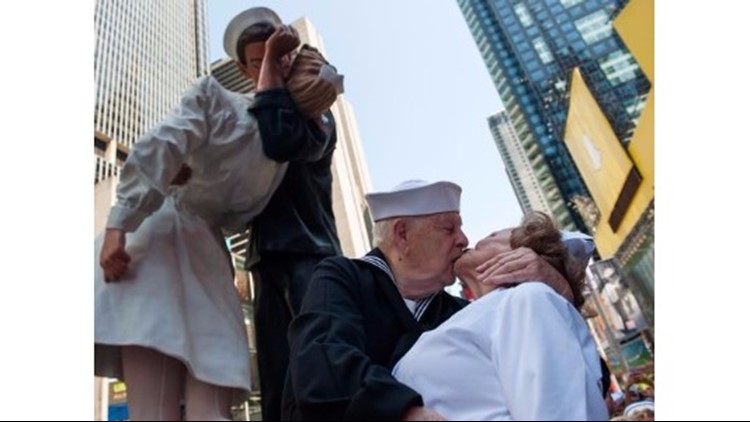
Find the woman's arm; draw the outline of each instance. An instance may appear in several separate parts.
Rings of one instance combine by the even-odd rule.
[[[191,87],[183,97],[179,106],[174,112],[135,143],[122,169],[116,192],[116,203],[112,208],[109,215],[100,260],[107,281],[114,281],[125,273],[130,258],[125,251],[125,233],[135,231],[147,217],[161,207],[169,185],[177,175],[187,155],[201,145],[207,142],[207,117],[210,99],[207,93],[207,86],[211,82],[210,78],[204,78]]]

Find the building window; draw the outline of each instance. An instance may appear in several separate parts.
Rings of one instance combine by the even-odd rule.
[[[600,10],[575,21],[575,25],[585,41],[589,45],[608,37],[612,34],[612,27],[607,12],[603,10]]]
[[[533,45],[541,61],[545,64],[551,63],[554,59],[552,54],[544,40],[540,37],[538,37],[533,40]]]
[[[524,3],[519,3],[514,6],[515,12],[519,19],[519,20],[524,27],[530,26],[533,22],[530,14]]]
[[[591,48],[591,50],[593,54],[593,56],[597,57],[603,55],[608,49],[606,45],[604,44],[607,42],[601,42],[603,43],[598,43]]]
[[[585,0],[560,0],[560,4],[567,8],[571,7],[584,1]]]
[[[522,53],[530,50],[530,44],[524,39],[523,41],[516,46],[519,53]]]
[[[630,80],[635,78],[639,67],[631,54],[618,49],[617,51],[611,53],[599,60],[599,66],[612,85],[616,85]]]
[[[530,73],[540,68],[540,66],[541,66],[537,60],[532,60],[534,61],[528,61],[527,64],[526,69],[527,67],[527,72]]]
[[[543,79],[546,75],[543,69],[540,69],[536,71],[532,73],[531,73],[530,77],[534,82],[539,81]]]
[[[634,126],[637,126],[638,121],[642,111],[645,106],[648,95],[644,94],[637,97],[628,100],[623,103],[627,111],[631,117],[631,121],[633,122]]]

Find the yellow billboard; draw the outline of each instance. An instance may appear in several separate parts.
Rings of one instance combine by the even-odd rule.
[[[628,148],[631,157],[644,178],[644,183],[653,190],[654,180],[654,121],[655,99],[654,38],[654,0],[630,0],[627,5],[615,19],[613,25],[651,83],[652,87],[635,131]]]
[[[613,24],[619,35],[625,43],[640,66],[645,75],[653,82],[654,80],[654,33],[655,29],[654,20],[654,0],[630,0],[627,5],[617,17]]]
[[[565,143],[601,214],[594,236],[597,247],[603,259],[612,257],[635,224],[653,196],[653,190],[650,174],[645,177],[651,180],[645,181],[641,169],[636,166],[628,153],[623,147],[584,81],[579,70],[574,69],[571,79],[571,95],[565,134]]]
[[[565,142],[597,205],[602,213],[602,218],[609,223],[614,232],[618,230],[622,214],[622,208],[628,205],[637,186],[640,182],[640,177],[632,161],[622,146],[581,76],[579,69],[574,69],[571,85],[571,101],[568,115]]]

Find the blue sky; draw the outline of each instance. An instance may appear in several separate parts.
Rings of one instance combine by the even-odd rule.
[[[329,60],[345,75],[345,95],[353,107],[374,190],[387,190],[407,179],[450,180],[463,186],[462,207],[464,230],[472,244],[497,229],[517,225],[523,215],[504,171],[504,166],[487,124],[487,117],[503,107],[456,2],[452,0],[408,0],[349,1],[337,0],[249,2],[251,1],[208,1],[210,61],[226,57],[222,44],[224,28],[234,15],[247,8],[262,5],[274,9],[286,23],[306,16],[322,35]]]

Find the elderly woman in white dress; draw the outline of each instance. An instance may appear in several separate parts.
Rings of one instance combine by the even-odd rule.
[[[300,42],[295,32],[280,22],[273,10],[255,7],[238,15],[227,27],[225,49],[263,49],[262,64],[238,63],[241,70],[256,83],[256,93],[246,96],[225,90],[213,77],[202,77],[183,97],[178,109],[136,143],[122,169],[116,200],[108,219],[105,234],[96,239],[95,294],[95,374],[124,379],[128,386],[128,401],[131,420],[180,420],[180,401],[184,401],[187,420],[229,420],[233,393],[245,393],[251,390],[248,343],[240,302],[233,283],[233,266],[222,234],[242,230],[262,210],[281,181],[287,166],[285,156],[299,149],[324,146],[331,131],[320,117],[304,114],[296,96],[285,88],[293,50]],[[180,186],[169,185],[184,165],[193,170],[188,182]],[[263,40],[245,36],[260,24],[273,26]],[[318,107],[329,108],[336,95],[327,95],[327,104],[307,94]]]
[[[608,420],[608,412],[602,396],[600,381],[601,373],[599,356],[587,326],[575,305],[582,305],[581,289],[587,253],[582,264],[573,260],[559,232],[546,214],[536,212],[526,216],[520,227],[499,231],[478,242],[475,249],[467,251],[456,263],[454,268],[459,278],[469,286],[478,299],[437,328],[424,334],[394,368],[393,375],[423,395],[424,404],[450,420]],[[480,283],[477,267],[492,257],[519,247],[530,247],[569,280],[574,299],[574,305],[543,282],[529,282],[508,288],[498,288]],[[568,243],[579,248],[584,239]]]

